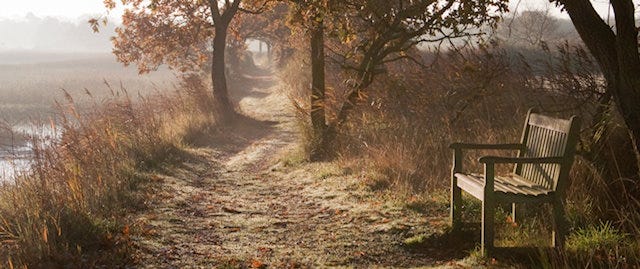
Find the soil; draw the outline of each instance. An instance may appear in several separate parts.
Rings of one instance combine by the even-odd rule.
[[[297,150],[298,133],[291,103],[277,78],[269,73],[245,77],[246,90],[238,95],[240,110],[250,118],[241,120],[208,144],[189,150],[194,157],[156,177],[158,181],[148,207],[135,217],[137,231],[132,239],[137,252],[136,267],[145,268],[252,268],[381,267],[462,266],[457,260],[463,258],[473,246],[442,232],[446,222],[446,208],[416,210],[372,190],[362,183],[363,172],[341,167],[335,163],[305,163],[291,164],[285,160]],[[424,234],[424,242],[414,246],[407,245],[404,240]]]

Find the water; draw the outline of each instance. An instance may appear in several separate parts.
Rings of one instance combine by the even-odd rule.
[[[21,140],[14,145],[8,146],[0,147],[0,183],[5,183],[13,181],[14,178],[21,173],[28,171],[31,163],[33,146],[32,142],[28,139],[26,140]],[[42,147],[50,145],[59,135],[51,127],[43,125],[17,125],[11,127],[14,134],[24,137],[38,137]]]
[[[19,157],[6,155],[4,156],[0,156],[0,182],[6,183],[7,182],[12,182],[15,177],[22,172],[28,171],[31,162],[30,158],[26,157]]]

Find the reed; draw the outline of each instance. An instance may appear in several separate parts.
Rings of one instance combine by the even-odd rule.
[[[92,109],[80,109],[71,94],[65,93],[65,100],[57,103],[57,115],[51,121],[51,127],[59,138],[44,144],[39,136],[30,137],[33,148],[33,160],[29,170],[19,175],[14,182],[0,187],[0,267],[17,268],[65,268],[122,267],[133,262],[131,232],[132,220],[127,218],[127,214],[145,207],[146,196],[151,195],[145,191],[153,178],[151,171],[178,162],[186,155],[183,149],[195,140],[194,133],[204,133],[215,129],[214,109],[203,106],[201,100],[211,97],[191,78],[192,84],[184,83],[176,92],[135,97],[135,102],[126,89],[108,86],[112,95],[107,99],[93,99]]]

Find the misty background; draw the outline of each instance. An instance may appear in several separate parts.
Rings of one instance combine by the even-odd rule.
[[[94,33],[90,28],[87,21],[94,16],[88,15],[83,15],[74,20],[51,17],[43,17],[37,16],[32,13],[28,13],[22,17],[0,18],[0,63],[7,64],[16,64],[31,61],[35,58],[40,62],[64,60],[73,55],[66,55],[74,53],[74,58],[78,58],[79,54],[107,54],[111,52],[110,37],[114,35],[115,25],[111,22],[101,28],[100,33]],[[32,57],[24,57],[26,52]],[[33,55],[34,52],[41,52],[37,55]]]
[[[94,32],[88,23],[88,19],[100,17],[100,15],[80,15],[74,18],[58,16],[40,16],[30,12],[23,15],[4,17],[0,16],[0,128],[3,122],[13,124],[49,118],[55,110],[55,102],[65,100],[65,92],[71,95],[78,104],[99,102],[111,95],[114,90],[127,90],[133,96],[144,96],[151,92],[173,89],[174,77],[166,67],[150,74],[139,75],[135,65],[126,67],[117,61],[112,52],[112,45],[110,39],[115,33],[117,20],[110,20],[106,25],[102,25],[99,32]],[[0,130],[0,147],[5,136]]]

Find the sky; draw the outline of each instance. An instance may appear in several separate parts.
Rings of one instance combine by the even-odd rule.
[[[42,17],[54,17],[67,20],[73,20],[83,15],[89,14],[91,15],[106,14],[106,10],[103,4],[102,0],[20,0],[16,1],[3,1],[2,7],[0,9],[0,18],[21,18],[29,13],[33,13],[35,16]]]
[[[510,0],[509,7],[511,13],[516,12],[521,12],[525,10],[545,10],[548,8],[551,10],[550,14],[554,16],[566,19],[570,19],[567,13],[562,11],[552,3],[549,3],[549,0]],[[608,11],[609,4],[609,0],[592,0],[590,1],[598,13],[604,18],[606,18]]]
[[[23,17],[30,12],[39,17],[44,17],[48,16],[55,17],[60,19],[73,20],[83,15],[88,14],[94,15],[106,13],[102,0],[20,0],[18,1],[3,1],[2,8],[0,8],[0,18],[18,18]],[[516,10],[520,12],[527,9],[540,9],[550,5],[553,15],[560,17],[569,18],[566,15],[561,13],[558,8],[548,3],[548,0],[510,0],[510,8],[512,11]],[[608,0],[591,0],[602,15],[607,13]],[[112,17],[117,17],[119,12],[112,12]]]

